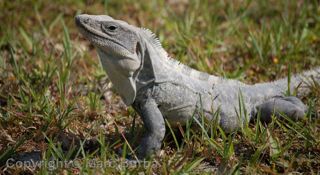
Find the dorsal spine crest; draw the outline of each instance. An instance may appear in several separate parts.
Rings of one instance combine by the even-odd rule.
[[[154,45],[158,50],[161,55],[167,60],[169,64],[173,66],[180,72],[188,76],[195,78],[199,80],[211,82],[215,82],[216,81],[216,77],[213,76],[204,72],[198,71],[187,66],[183,64],[179,61],[169,56],[168,54],[163,47],[159,39],[156,35],[155,33],[154,33],[150,30],[146,28],[140,28],[140,29],[145,35],[150,43]]]

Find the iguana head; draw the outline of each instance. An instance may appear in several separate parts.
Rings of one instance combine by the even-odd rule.
[[[124,69],[122,73],[128,74],[132,74],[140,65],[140,59],[138,56],[139,52],[137,47],[139,39],[139,36],[136,31],[135,27],[130,25],[123,21],[118,20],[114,20],[112,17],[104,15],[88,15],[84,14],[76,16],[76,23],[81,32],[91,43],[95,45],[98,50],[102,52],[108,56],[112,56],[116,62],[120,63]]]
[[[100,59],[102,65],[116,89],[126,104],[132,104],[136,95],[135,77],[142,63],[141,58],[141,49],[139,46],[140,36],[136,27],[130,25],[123,21],[112,19],[114,18],[104,15],[89,15],[83,14],[75,17],[76,24],[83,36],[89,40],[97,49]]]

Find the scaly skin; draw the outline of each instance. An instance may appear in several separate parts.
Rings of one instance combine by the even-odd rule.
[[[138,150],[138,157],[143,158],[159,150],[165,134],[165,118],[169,122],[171,126],[175,126],[179,123],[183,125],[188,120],[193,117],[198,118],[203,114],[210,121],[218,121],[219,125],[227,132],[231,132],[242,126],[245,121],[252,120],[260,112],[261,121],[269,122],[273,114],[279,118],[282,113],[295,120],[304,117],[307,107],[297,98],[292,96],[288,97],[283,96],[288,88],[286,79],[279,80],[274,82],[248,85],[236,80],[230,80],[200,72],[190,68],[168,57],[161,45],[152,32],[130,25],[123,21],[114,19],[108,16],[100,15],[96,16],[92,15],[78,15],[75,20],[78,27],[82,34],[95,45],[97,50],[103,67],[117,91],[127,105],[132,105],[142,118],[146,131]],[[292,76],[290,87],[292,91],[297,88],[300,95],[310,92],[307,86],[308,77],[313,76],[315,81],[320,82],[320,68],[298,75]],[[249,114],[240,113],[239,103],[240,96],[242,98],[243,106]],[[219,115],[213,115],[219,110]]]

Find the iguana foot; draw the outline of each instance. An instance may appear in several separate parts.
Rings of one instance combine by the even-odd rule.
[[[267,123],[271,122],[272,118],[272,115],[274,115],[278,118],[280,118],[284,115],[288,117],[293,120],[297,120],[303,118],[305,115],[307,110],[307,106],[299,99],[296,97],[292,96],[286,97],[277,96],[268,100],[264,103],[257,106],[256,111],[257,109],[256,116],[258,116],[260,112],[260,120],[263,122]]]
[[[152,155],[157,153],[160,149],[161,148],[162,140],[164,136],[165,135],[156,135],[148,134],[148,135],[142,138],[141,143],[138,148],[137,152],[137,156],[140,160],[143,159],[149,159]]]

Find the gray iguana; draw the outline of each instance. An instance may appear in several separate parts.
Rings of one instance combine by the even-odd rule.
[[[293,119],[299,119],[305,116],[307,108],[297,97],[291,96],[287,97],[283,95],[288,89],[287,79],[282,79],[277,81],[266,83],[258,83],[253,85],[249,85],[236,80],[225,79],[192,69],[169,57],[167,53],[162,47],[160,42],[150,30],[136,27],[120,20],[116,20],[109,16],[103,15],[89,15],[83,14],[75,17],[76,24],[83,36],[91,42],[96,48],[102,65],[114,86],[115,90],[119,93],[126,105],[132,105],[133,107],[141,117],[146,131],[138,149],[138,156],[142,158],[160,149],[162,141],[165,135],[165,118],[169,122],[171,126],[175,126],[179,123],[184,124],[193,117],[200,117],[200,112],[209,120],[217,120],[222,129],[228,132],[233,131],[241,126],[244,122],[256,117],[259,112],[261,120],[265,121],[269,121],[274,113],[279,118],[280,114],[284,114]],[[316,81],[320,83],[320,68],[297,75],[291,77],[290,89],[293,90],[299,87],[298,95],[308,93],[307,77],[313,76]],[[243,99],[243,105],[250,115],[245,115],[239,114],[239,92],[241,92]],[[218,109],[220,115],[213,115]]]

